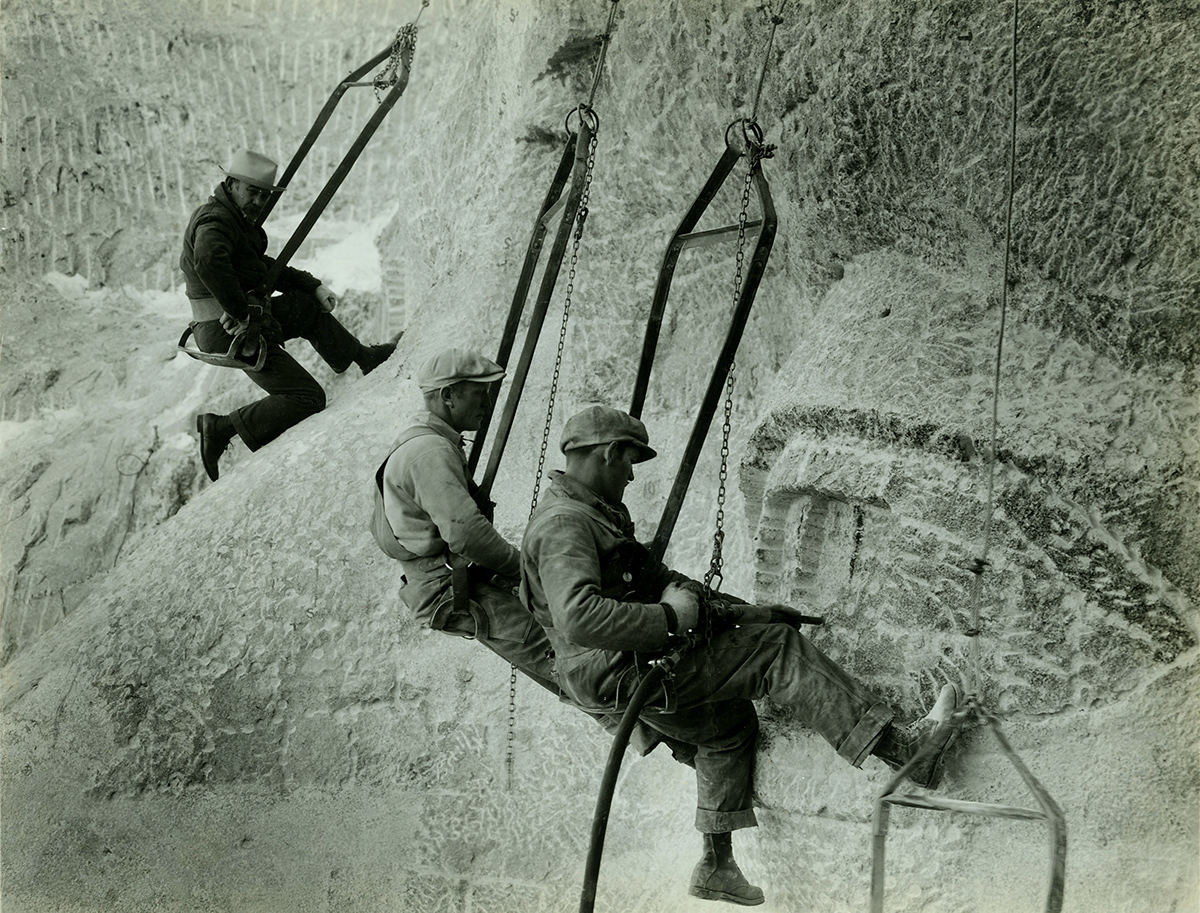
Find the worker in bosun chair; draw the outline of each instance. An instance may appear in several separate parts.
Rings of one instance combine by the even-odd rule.
[[[504,368],[477,352],[451,347],[422,363],[415,378],[423,395],[424,409],[414,414],[375,473],[372,531],[381,550],[401,563],[404,583],[399,594],[422,626],[480,642],[559,698],[563,696],[554,678],[550,644],[543,630],[517,596],[520,567],[520,553],[493,527],[491,502],[482,496],[468,473],[462,433],[478,430],[489,409],[496,382],[505,376]],[[630,746],[643,757],[663,742],[681,763],[690,764],[696,747],[666,737],[640,724],[631,735]],[[611,733],[619,724],[620,716],[591,714]]]
[[[690,881],[689,894],[748,906],[763,903],[763,890],[748,883],[733,858],[731,831],[757,825],[752,803],[752,773],[758,724],[753,700],[765,698],[790,706],[848,762],[858,768],[870,754],[899,769],[930,739],[932,756],[908,774],[920,786],[935,787],[940,778],[941,760],[956,731],[948,722],[960,699],[957,686],[945,685],[930,715],[905,728],[893,724],[893,711],[786,622],[799,612],[787,606],[751,607],[727,596],[732,625],[701,616],[700,584],[666,567],[636,542],[629,512],[621,501],[635,464],[655,457],[644,423],[617,409],[594,405],[567,420],[561,439],[567,470],[553,472],[522,542],[521,595],[547,633],[556,655],[557,680],[571,701],[592,712],[613,713],[626,705],[649,661],[692,641],[640,719],[665,735],[699,746],[695,759],[698,801],[695,823],[703,838],[703,853]],[[759,617],[784,623],[739,623],[736,616],[753,608]]]
[[[205,414],[197,416],[202,462],[210,480],[218,480],[218,460],[236,433],[253,452],[292,426],[325,408],[324,388],[282,347],[283,340],[304,337],[337,374],[356,364],[365,375],[383,363],[395,350],[395,342],[365,346],[332,315],[338,297],[315,277],[297,268],[285,267],[277,283],[279,294],[264,302],[254,294],[275,261],[266,255],[268,236],[256,222],[272,192],[282,190],[274,185],[277,163],[258,153],[243,149],[233,155],[225,178],[208,200],[194,211],[186,227],[180,261],[193,318],[191,325],[196,343],[205,353],[227,354],[236,333],[247,333],[242,349],[251,365],[259,345],[268,347],[262,370],[244,372],[269,395],[227,415]]]

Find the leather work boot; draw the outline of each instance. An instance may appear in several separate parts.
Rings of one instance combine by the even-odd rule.
[[[958,727],[952,725],[951,720],[961,701],[961,691],[957,685],[945,684],[934,706],[924,718],[904,727],[891,727],[872,752],[894,770],[898,770],[931,742],[934,747],[930,756],[907,774],[908,778],[917,786],[933,789],[939,785],[942,774],[944,756],[958,735]]]
[[[692,875],[688,891],[689,895],[708,900],[715,900],[742,905],[761,905],[764,901],[764,893],[759,887],[749,884],[733,858],[730,832],[714,834],[703,834],[704,852]]]
[[[214,414],[199,414],[196,420],[196,425],[200,438],[200,448],[202,464],[210,480],[216,482],[219,476],[218,461],[236,432],[228,417]]]
[[[355,360],[364,376],[370,373],[385,362],[396,349],[396,341],[368,346],[363,346],[360,355]]]

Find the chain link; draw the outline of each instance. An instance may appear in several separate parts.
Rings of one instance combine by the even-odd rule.
[[[559,383],[575,280],[581,239],[584,227],[589,211],[588,206],[597,140],[597,133],[593,131],[590,138],[582,191],[577,215],[563,311],[551,384],[548,396],[547,412],[542,437],[530,508],[531,517],[537,506],[550,435],[554,408]]]
[[[588,213],[588,206],[597,140],[596,131],[591,132],[579,207],[577,212],[571,257],[553,374],[548,398],[546,418],[543,430],[530,508],[530,518],[536,509],[547,456],[555,402],[560,378],[581,241],[584,226]],[[507,788],[511,789],[514,762],[516,667],[511,665],[509,687],[509,711],[505,764]]]
[[[719,589],[723,576],[724,513],[728,475],[728,464],[732,423],[733,397],[736,369],[736,362],[731,362],[726,379],[716,518],[710,566],[704,580],[705,592],[711,593]],[[739,300],[743,278],[748,210],[754,171],[762,155],[758,149],[752,149],[747,152],[750,165],[745,179],[738,221],[738,238],[736,252],[736,264],[733,288],[733,307],[736,312]]]
[[[506,744],[505,771],[506,775],[506,789],[511,791],[513,781],[514,759],[515,725],[517,670],[515,665],[510,665],[508,715],[508,722]]]
[[[372,84],[377,102],[382,103],[381,93],[398,83],[400,66],[407,68],[415,50],[417,35],[417,27],[416,23],[424,9],[429,6],[429,0],[423,0],[421,10],[415,20],[400,27],[393,41],[389,58],[383,68],[375,77]],[[408,56],[408,63],[403,59]]]

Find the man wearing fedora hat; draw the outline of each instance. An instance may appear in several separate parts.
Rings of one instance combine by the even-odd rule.
[[[560,441],[567,469],[550,473],[548,488],[528,524],[522,544],[521,596],[545,630],[555,653],[557,681],[571,701],[592,712],[612,712],[627,703],[648,663],[705,632],[703,644],[686,651],[640,718],[655,730],[698,746],[694,761],[697,783],[696,827],[703,835],[703,854],[692,875],[688,893],[701,898],[752,906],[764,902],[763,891],[746,880],[733,858],[731,831],[754,825],[752,775],[758,723],[753,701],[765,697],[797,708],[803,720],[857,768],[872,754],[896,769],[909,761],[921,746],[930,745],[931,757],[908,774],[918,785],[933,787],[939,781],[941,760],[956,731],[948,722],[958,703],[958,687],[946,684],[930,714],[908,727],[894,726],[893,711],[795,629],[790,607],[740,607],[751,620],[722,625],[701,618],[700,584],[666,567],[635,541],[632,519],[622,500],[636,464],[655,457],[645,426],[637,418],[605,406],[591,406],[568,419]]]
[[[254,294],[275,261],[267,255],[267,236],[257,221],[271,195],[284,189],[275,185],[276,162],[258,153],[243,149],[234,154],[223,181],[208,200],[194,211],[185,230],[180,261],[193,318],[191,326],[197,344],[205,353],[228,353],[234,335],[245,333],[242,350],[252,365],[259,345],[267,349],[262,369],[245,374],[269,395],[227,415],[205,414],[197,416],[202,462],[210,479],[218,479],[218,460],[236,433],[253,452],[289,428],[325,407],[323,387],[282,347],[284,340],[301,337],[309,341],[320,356],[338,374],[356,363],[365,375],[384,362],[395,349],[395,343],[365,346],[331,314],[338,298],[313,275],[290,266],[280,274],[274,298],[264,302]]]
[[[415,376],[426,406],[412,417],[375,473],[372,531],[380,547],[403,567],[402,599],[425,627],[478,641],[558,697],[562,693],[554,678],[550,643],[545,632],[515,594],[520,572],[520,553],[493,527],[491,503],[484,499],[468,474],[463,432],[478,431],[505,372],[501,366],[475,351],[452,347],[423,362]],[[639,725],[630,740],[633,749],[644,756],[662,741],[681,763],[689,763],[695,749]],[[619,723],[619,715],[590,714],[612,732]]]

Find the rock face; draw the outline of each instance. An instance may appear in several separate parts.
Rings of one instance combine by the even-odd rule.
[[[378,238],[382,285],[361,282],[359,327],[406,327],[397,355],[369,378],[341,380],[327,410],[201,485],[186,430],[199,402],[230,405],[248,398],[240,377],[199,381],[168,357],[179,313],[144,316],[172,280],[174,223],[213,180],[184,174],[244,140],[295,144],[336,76],[370,55],[397,24],[382,3],[175,5],[29,5],[7,19],[5,271],[21,294],[6,315],[4,389],[25,429],[6,446],[6,664],[4,668],[4,901],[18,910],[551,910],[575,902],[607,737],[582,716],[521,681],[510,724],[507,669],[478,646],[416,629],[397,599],[398,573],[366,533],[368,480],[418,393],[410,378],[421,359],[449,343],[496,347],[535,212],[561,151],[563,120],[588,94],[607,2],[434,3],[424,13],[410,90],[330,216],[365,221],[396,211]],[[929,705],[943,680],[967,680],[1068,817],[1067,911],[1184,910],[1197,904],[1197,429],[1200,143],[1197,19],[1184,4],[1073,4],[1020,10],[1011,259],[1005,287],[1010,10],[968,3],[857,2],[785,6],[757,109],[780,230],[736,364],[724,544],[725,588],[762,600],[807,604],[829,620],[812,638],[908,714]],[[544,425],[553,449],[565,417],[587,402],[628,403],[661,250],[722,151],[727,124],[752,110],[772,24],[753,3],[622,3],[594,103],[600,123],[586,220],[571,278],[569,254],[496,486],[500,529],[518,540],[532,494]],[[757,776],[760,828],[734,837],[740,862],[774,909],[866,909],[873,801],[889,777],[878,762],[851,771],[790,710],[766,702]],[[1043,826],[905,809],[893,814],[888,842],[888,910],[1037,909],[1044,901],[1047,848]],[[640,468],[629,503],[647,539],[657,523],[733,305],[735,256],[729,244],[682,256],[643,415],[662,458]],[[609,830],[598,910],[697,909],[684,890],[698,843],[691,829],[692,775],[660,752],[626,762]],[[1000,743],[976,727],[953,750],[943,792],[959,799],[1032,805]],[[719,415],[667,555],[693,577],[705,574],[717,511]],[[86,92],[49,96],[38,67],[57,48]],[[738,221],[743,169],[715,199],[702,229]],[[126,309],[116,326],[146,344],[95,346],[96,310]],[[572,297],[554,414],[546,421],[561,302]],[[33,311],[69,328],[70,347],[39,347]],[[49,267],[91,278],[87,293],[55,291],[38,278]],[[66,380],[91,386],[67,407],[46,394]],[[310,176],[280,217],[287,225],[316,193]]]

